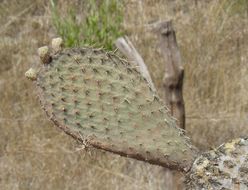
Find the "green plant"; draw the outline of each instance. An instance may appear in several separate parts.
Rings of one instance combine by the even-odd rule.
[[[238,186],[242,189],[246,189],[248,185],[247,175],[248,171],[247,160],[248,162],[248,139],[237,139],[225,144],[214,150],[210,151],[198,156],[198,152],[191,144],[189,140],[184,134],[182,130],[176,127],[174,119],[169,114],[167,108],[164,107],[162,102],[150,88],[146,81],[132,65],[112,53],[105,52],[101,49],[83,48],[75,48],[62,50],[62,39],[54,39],[52,43],[54,55],[50,55],[50,51],[47,46],[43,47],[38,50],[43,65],[39,70],[31,69],[25,74],[28,78],[35,81],[37,85],[40,101],[49,118],[53,121],[55,125],[74,138],[79,140],[86,146],[91,146],[122,155],[131,157],[151,163],[183,171],[188,173],[187,189],[234,189]]]
[[[175,120],[169,116],[168,110],[154,92],[150,88],[146,81],[134,66],[112,53],[105,52],[101,49],[81,48],[66,49],[50,57],[48,47],[39,48],[39,54],[44,66],[40,68],[38,75],[33,69],[29,70],[26,74],[30,79],[35,80],[39,88],[41,102],[46,112],[55,124],[72,136],[92,146],[131,157],[172,168],[176,167],[181,170],[188,170],[189,164],[194,158],[194,154],[190,154],[195,150],[184,135],[182,130],[177,128]],[[53,45],[57,46],[53,39]]]
[[[109,50],[113,49],[114,40],[123,34],[122,22],[123,18],[123,8],[122,1],[111,0],[103,1],[91,0],[87,1],[86,8],[85,18],[77,19],[76,7],[70,7],[65,15],[60,15],[57,4],[54,0],[50,0],[52,16],[53,23],[58,35],[62,36],[65,42],[65,47],[81,46],[85,46],[94,44],[94,46],[99,47],[103,47]]]

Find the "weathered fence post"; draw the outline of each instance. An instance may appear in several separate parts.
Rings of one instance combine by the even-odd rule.
[[[165,72],[163,80],[164,93],[163,97],[167,106],[168,106],[171,112],[171,115],[175,117],[178,121],[178,127],[185,129],[185,110],[183,96],[183,89],[184,69],[182,63],[180,52],[177,44],[175,32],[172,25],[172,21],[165,21],[157,24],[155,29],[159,36],[159,47],[161,54],[164,58],[164,66]]]

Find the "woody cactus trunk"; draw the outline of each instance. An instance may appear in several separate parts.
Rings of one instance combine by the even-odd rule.
[[[52,49],[46,46],[38,49],[38,53],[42,63],[36,68],[32,68],[27,71],[25,75],[35,83],[40,102],[48,117],[53,121],[55,125],[74,138],[85,144],[121,155],[130,157],[161,166],[179,170],[187,173],[187,189],[222,189],[220,188],[232,189],[238,185],[243,188],[248,188],[247,172],[248,148],[248,139],[239,139],[225,145],[213,151],[199,155],[197,150],[192,145],[189,138],[185,135],[183,130],[177,127],[176,121],[171,116],[168,109],[164,105],[156,93],[151,89],[146,80],[133,65],[111,52],[106,52],[102,49],[86,48],[81,48],[63,49],[61,39],[57,38],[52,41]]]

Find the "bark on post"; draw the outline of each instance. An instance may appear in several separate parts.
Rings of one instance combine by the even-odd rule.
[[[156,30],[159,36],[159,47],[162,54],[164,58],[164,62],[165,72],[163,80],[164,92],[164,99],[166,104],[171,111],[172,116],[173,116],[178,120],[178,124],[181,128],[185,129],[185,110],[183,96],[183,89],[184,69],[182,63],[180,52],[177,44],[175,32],[172,25],[171,21],[160,22],[156,27]]]

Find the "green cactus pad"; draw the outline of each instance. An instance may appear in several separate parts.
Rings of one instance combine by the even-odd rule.
[[[235,190],[233,189],[242,190],[248,190],[248,139],[237,139],[222,145],[216,149],[203,154],[195,161],[192,168],[187,177],[187,189],[192,190],[190,189],[200,190],[205,189],[222,190]]]
[[[83,48],[66,49],[56,54],[51,56],[50,63],[42,65],[37,75],[36,83],[38,87],[39,95],[41,103],[48,116],[58,127],[62,128],[65,132],[91,146],[152,163],[172,168],[184,170],[188,170],[193,162],[195,155],[195,150],[188,141],[188,138],[184,136],[183,131],[176,127],[176,122],[169,114],[167,109],[159,98],[150,88],[147,82],[140,74],[135,66],[120,58],[112,53],[107,53],[99,49]]]

